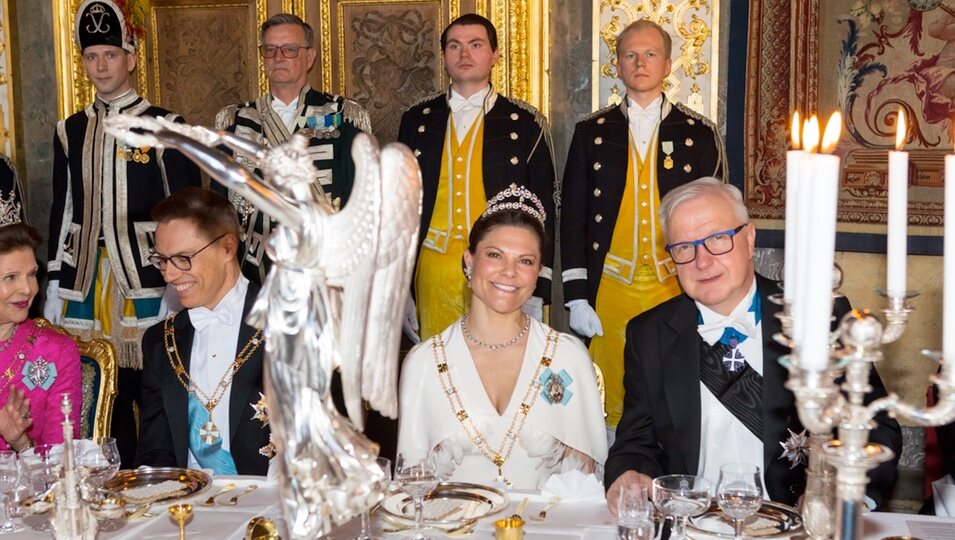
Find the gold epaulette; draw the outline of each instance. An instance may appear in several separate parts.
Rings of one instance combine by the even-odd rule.
[[[583,122],[591,120],[600,116],[606,114],[613,109],[620,106],[618,105],[609,105],[605,107],[591,113],[586,116],[579,121]]]
[[[224,130],[233,125],[238,111],[239,105],[237,104],[232,104],[220,109],[216,115],[214,125],[216,129]]]
[[[370,134],[372,133],[372,128],[370,118],[366,110],[360,104],[353,100],[347,98],[343,98],[342,112],[344,121],[348,121],[364,132]]]

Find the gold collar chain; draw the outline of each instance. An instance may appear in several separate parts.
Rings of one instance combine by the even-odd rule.
[[[164,343],[170,364],[179,382],[188,393],[192,393],[209,413],[209,421],[201,427],[200,434],[204,442],[210,445],[214,444],[219,440],[220,434],[218,428],[212,420],[213,411],[224,396],[235,375],[242,366],[255,352],[262,342],[260,329],[256,331],[233,361],[231,368],[221,378],[211,397],[198,387],[184,366],[177,347],[173,323],[178,313],[166,318],[164,325]]]
[[[20,371],[33,347],[36,344],[40,328],[35,322],[30,322],[33,326],[29,334],[12,359],[9,366],[2,372],[2,385],[0,385],[0,395],[7,388],[15,377]],[[19,325],[14,328],[14,333],[11,337],[11,343],[17,332]]]
[[[511,483],[503,474],[503,466],[509,458],[524,426],[527,417],[537,399],[541,385],[538,379],[542,369],[550,366],[558,345],[560,333],[549,328],[543,353],[528,387],[497,450],[492,449],[487,439],[477,427],[464,406],[459,393],[453,382],[448,368],[445,345],[441,334],[437,334],[432,341],[432,348],[440,383],[450,405],[467,436],[480,453],[498,468],[497,480],[510,487]]]

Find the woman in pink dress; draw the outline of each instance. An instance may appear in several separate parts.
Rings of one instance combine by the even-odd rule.
[[[10,197],[9,201],[0,196],[0,405],[0,450],[9,448],[19,451],[37,444],[60,443],[63,438],[61,423],[60,401],[63,393],[68,393],[73,404],[72,415],[74,437],[79,433],[79,413],[82,404],[80,359],[77,346],[71,338],[39,326],[28,317],[28,310],[38,291],[36,249],[43,242],[39,232],[33,227],[13,219],[9,210],[16,205]]]

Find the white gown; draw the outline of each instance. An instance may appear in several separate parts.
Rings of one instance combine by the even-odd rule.
[[[539,489],[551,474],[584,467],[580,459],[564,458],[567,448],[586,455],[596,463],[597,479],[601,480],[607,448],[602,407],[591,360],[582,342],[571,335],[554,332],[560,339],[550,367],[542,367],[537,377],[540,383],[548,383],[552,374],[562,380],[562,399],[556,401],[546,393],[549,384],[543,384],[530,395],[537,394],[518,440],[503,467],[503,473],[515,489]],[[410,456],[420,456],[435,448],[446,475],[450,470],[450,480],[488,484],[493,483],[498,475],[497,467],[473,444],[456,416],[439,378],[437,365],[441,359],[440,351],[434,350],[436,336],[413,348],[404,361],[401,377],[398,452]],[[512,396],[503,414],[499,414],[487,396],[462,334],[459,320],[442,332],[450,378],[466,411],[493,451],[497,451],[541,361],[550,328],[532,318],[523,363]]]

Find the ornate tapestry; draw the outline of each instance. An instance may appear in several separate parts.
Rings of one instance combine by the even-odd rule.
[[[887,151],[894,147],[899,108],[904,110],[909,128],[904,149],[910,153],[909,223],[911,235],[941,235],[942,216],[943,156],[953,150],[951,116],[955,109],[955,11],[936,0],[834,0],[830,1],[754,0],[750,4],[745,133],[746,198],[752,217],[762,219],[761,227],[781,228],[784,208],[785,154],[789,144],[789,126],[793,110],[818,112],[822,120],[838,108],[846,120],[836,152],[843,161],[838,219],[840,232],[884,234],[886,221]]]

